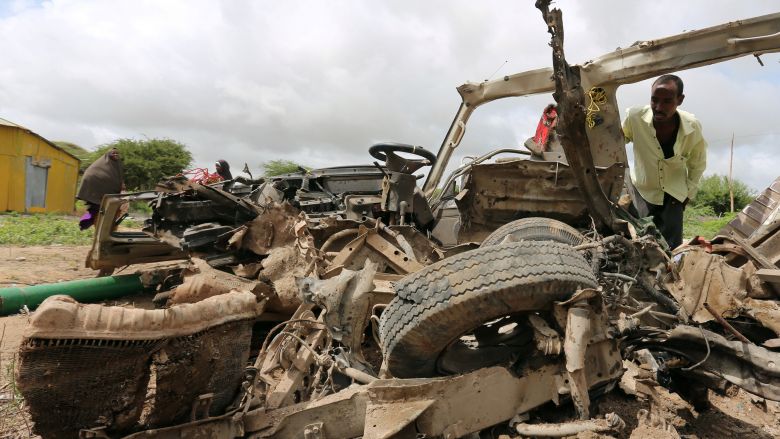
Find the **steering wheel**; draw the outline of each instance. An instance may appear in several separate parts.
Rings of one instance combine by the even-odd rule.
[[[415,167],[411,172],[424,166],[431,166],[436,163],[437,158],[434,153],[422,147],[398,143],[381,143],[373,145],[369,148],[369,152],[372,157],[384,161],[390,167],[393,163],[404,162],[404,167],[409,168]],[[424,160],[408,159],[398,156],[397,152],[412,154],[419,157]]]

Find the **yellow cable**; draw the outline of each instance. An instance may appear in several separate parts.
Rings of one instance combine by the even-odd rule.
[[[586,121],[588,128],[592,128],[596,126],[595,114],[600,111],[600,105],[603,105],[607,103],[607,96],[605,90],[599,87],[593,87],[588,92],[588,97],[590,98],[590,102],[587,108]]]

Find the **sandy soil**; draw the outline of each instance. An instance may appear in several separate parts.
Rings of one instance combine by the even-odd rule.
[[[97,271],[84,267],[84,262],[89,246],[68,247],[62,246],[48,246],[12,247],[0,246],[0,288],[33,285],[96,277]],[[0,361],[4,365],[8,365],[17,350],[28,316],[16,314],[12,316],[0,317]],[[4,369],[0,379],[0,388],[4,383],[7,376]]]
[[[84,267],[84,263],[89,246],[42,246],[20,247],[0,246],[0,288],[14,286],[32,285],[69,280],[87,278],[96,276],[97,271]]]
[[[614,437],[637,439],[738,437],[742,438],[765,439],[780,437],[780,404],[750,395],[740,390],[732,389],[727,396],[708,392],[710,408],[699,412],[676,394],[661,389],[656,403],[640,400],[625,394],[618,388],[594,403],[595,412],[602,415],[614,411],[626,422],[628,427]],[[88,247],[47,246],[43,247],[0,247],[0,288],[71,280],[94,277],[98,272],[83,267],[83,263]],[[35,437],[29,433],[31,424],[23,403],[14,393],[13,368],[16,353],[29,316],[19,314],[0,318],[0,439]],[[149,298],[134,296],[110,304],[120,304],[149,306]],[[578,436],[582,438],[611,437],[585,433]]]

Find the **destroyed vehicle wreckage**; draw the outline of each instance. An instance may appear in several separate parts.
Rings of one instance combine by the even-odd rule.
[[[549,425],[526,423],[533,410],[547,403],[572,404],[579,421],[568,424],[564,432],[620,428],[617,416],[591,420],[590,399],[611,390],[623,374],[623,361],[641,362],[657,382],[683,379],[716,389],[728,382],[768,399],[780,400],[780,352],[775,282],[780,254],[780,179],[707,246],[687,245],[670,254],[647,226],[616,207],[627,163],[614,91],[621,84],[744,55],[780,50],[780,14],[740,21],[624,48],[579,66],[568,66],[563,56],[561,15],[539,2],[553,39],[554,67],[459,87],[463,102],[437,156],[406,145],[386,144],[371,149],[383,165],[332,169],[255,182],[232,190],[173,180],[155,194],[107,196],[88,263],[97,268],[182,258],[191,260],[159,283],[164,309],[144,310],[79,304],[64,296],[50,297],[33,316],[21,349],[17,383],[28,401],[37,432],[46,437],[298,437],[315,438],[462,437],[488,429],[513,436],[550,433]],[[560,121],[549,141],[527,158],[492,163],[496,150],[460,168],[445,180],[443,194],[434,194],[449,159],[462,138],[468,117],[479,105],[500,98],[555,91]],[[113,232],[113,209],[126,198],[150,199],[154,214],[143,235]],[[604,92],[596,124],[586,129],[586,89]],[[422,188],[417,188],[414,172],[426,165],[434,166]],[[410,152],[422,158],[404,158]]]

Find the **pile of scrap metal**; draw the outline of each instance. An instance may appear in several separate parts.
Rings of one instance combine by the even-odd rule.
[[[685,314],[696,323],[718,322],[723,325],[721,317],[734,320],[728,331],[741,340],[746,339],[739,332],[749,334],[751,339],[760,339],[765,347],[780,348],[780,306],[777,301],[780,290],[780,235],[777,231],[780,226],[780,179],[777,179],[709,242],[698,239],[673,251],[679,271],[679,278],[666,280],[666,287],[680,303]]]
[[[780,217],[778,183],[747,209],[713,242],[685,247],[671,255],[650,227],[617,208],[626,160],[615,96],[616,86],[666,72],[780,48],[775,34],[780,14],[741,21],[624,48],[581,66],[569,66],[563,58],[561,16],[539,2],[553,39],[555,70],[543,69],[458,88],[464,100],[437,156],[409,145],[380,144],[369,151],[384,164],[297,173],[273,179],[250,180],[229,189],[171,180],[154,193],[106,197],[88,265],[101,268],[187,257],[188,267],[160,283],[158,298],[164,309],[143,310],[80,304],[62,296],[49,298],[33,315],[20,354],[18,386],[27,399],[37,432],[45,437],[298,437],[315,438],[464,437],[487,432],[494,436],[562,436],[584,431],[612,431],[625,425],[614,413],[597,419],[590,401],[614,388],[629,366],[643,370],[640,390],[652,386],[703,386],[720,391],[729,383],[768,399],[780,400],[780,365],[774,308]],[[492,151],[451,173],[441,193],[434,191],[475,107],[492,100],[556,90],[559,119],[550,139],[557,144],[530,157],[489,163],[502,150]],[[132,198],[149,200],[154,212],[144,232],[115,232],[112,208]],[[586,107],[582,85],[601,88],[606,96],[591,127],[576,118]],[[552,404],[568,408],[574,421],[556,424],[540,423],[539,409]],[[434,166],[422,188],[417,188],[414,172],[426,165]]]
[[[320,334],[321,343],[340,343],[341,359],[330,367],[365,380],[376,375],[359,348],[370,313],[389,302],[393,295],[391,282],[443,258],[447,254],[424,234],[426,224],[431,222],[430,212],[411,173],[436,158],[426,150],[393,144],[375,145],[370,151],[386,161],[383,166],[317,171],[252,182],[249,190],[225,191],[222,184],[204,185],[176,178],[160,183],[157,193],[106,197],[93,249],[88,258],[111,264],[120,259],[129,264],[186,257],[188,262],[158,278],[158,293],[153,300],[164,309],[147,310],[78,303],[66,295],[48,298],[33,315],[20,354],[18,382],[27,399],[37,432],[47,438],[122,434],[223,414],[236,396],[243,397],[246,375],[255,373],[245,369],[248,359],[268,350],[262,339],[279,322],[295,322],[304,328],[322,328],[312,319],[311,305],[302,305],[302,300],[319,297],[314,290],[359,288],[352,294],[356,303],[345,303],[342,310],[322,296],[331,311],[328,322],[339,316],[350,324],[337,324],[327,336]],[[115,232],[113,208],[129,199],[148,199],[154,211],[143,232]],[[301,374],[290,386],[290,393],[270,405],[288,404],[315,383]],[[405,159],[395,153],[410,149],[424,159]],[[289,344],[279,361],[288,366]],[[373,361],[382,356],[378,347],[374,346]],[[109,245],[99,237],[108,229]],[[307,362],[305,358],[293,361],[298,366]]]

